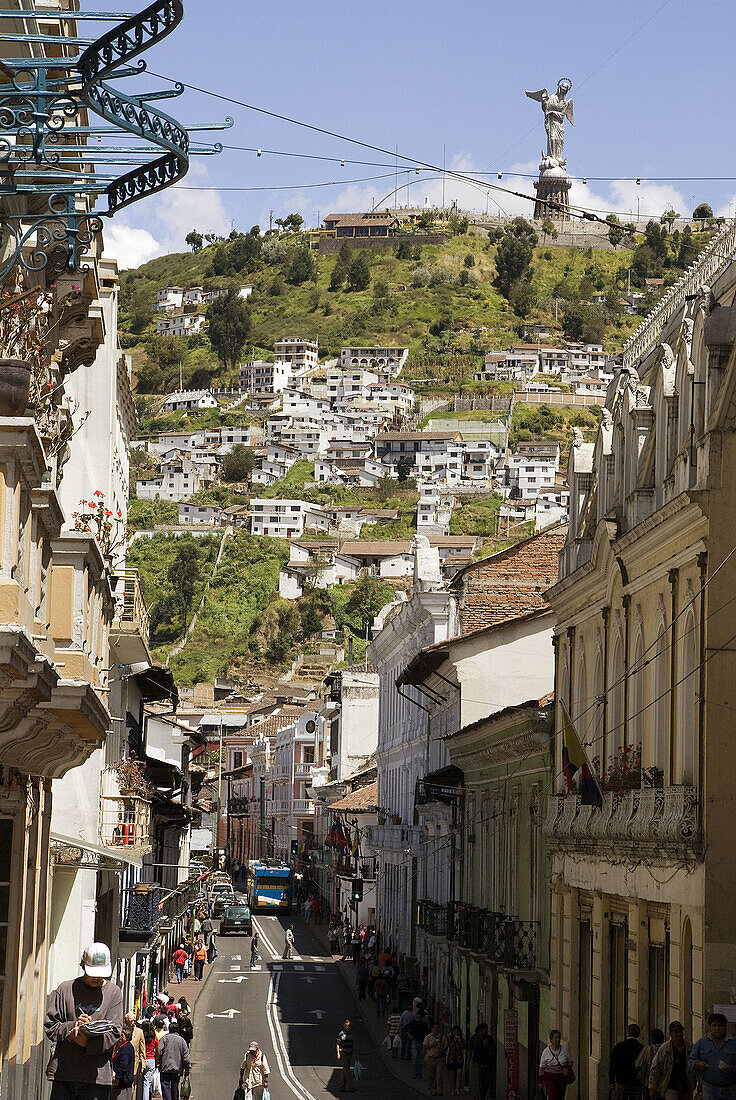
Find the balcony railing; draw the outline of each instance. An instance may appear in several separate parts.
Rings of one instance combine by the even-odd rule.
[[[101,808],[100,837],[102,845],[123,853],[140,854],[151,851],[150,825],[151,815],[151,803],[136,795],[126,795],[116,798],[108,797],[102,799]]]
[[[421,826],[398,824],[370,825],[365,830],[365,836],[366,844],[377,849],[403,850],[408,848],[418,851],[425,840],[424,830]]]
[[[294,770],[295,777],[299,778],[310,777],[315,767],[315,763],[296,763]]]
[[[605,791],[601,810],[581,803],[580,795],[550,795],[544,830],[553,848],[603,854],[609,859],[627,862],[632,854],[646,852],[649,859],[698,852],[702,841],[697,790],[691,786],[671,786],[663,788],[644,788],[619,792]]]
[[[116,575],[115,596],[115,615],[114,628],[123,632],[138,632],[147,643],[149,639],[150,618],[143,597],[138,570],[126,569]]]
[[[448,938],[454,939],[459,947],[484,957],[506,969],[517,970],[532,970],[539,966],[539,923],[523,920],[473,906],[458,903],[448,907]]]
[[[425,900],[418,901],[418,910],[417,921],[419,928],[431,935],[446,936],[448,924],[448,906]]]
[[[145,940],[171,926],[184,915],[196,896],[196,883],[186,883],[173,890],[169,890],[156,883],[140,883],[133,887],[121,891],[121,938]]]
[[[314,802],[310,799],[294,799],[292,803],[294,813],[301,814],[314,814]]]

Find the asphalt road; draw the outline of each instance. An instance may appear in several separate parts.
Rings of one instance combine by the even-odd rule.
[[[286,917],[256,915],[262,959],[259,969],[249,970],[250,937],[218,936],[219,956],[197,1001],[192,1056],[192,1100],[231,1100],[238,1082],[240,1063],[250,1040],[257,1039],[271,1066],[270,1092],[273,1100],[314,1100],[339,1095],[340,1072],[336,1063],[335,1040],[345,1018],[353,1020],[356,1056],[365,1067],[358,1090],[374,1100],[394,1100],[397,1095],[409,1098],[418,1096],[389,1072],[354,1009],[355,1003],[330,957],[326,957],[308,928],[298,923],[295,928],[295,954],[292,960],[282,960]]]

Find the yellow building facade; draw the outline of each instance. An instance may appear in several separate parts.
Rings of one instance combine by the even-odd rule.
[[[550,852],[552,885],[550,1026],[559,1026],[579,1069],[574,1096],[608,1096],[608,1053],[633,1021],[645,1031],[681,1018],[690,1039],[702,1035],[707,1011],[729,1001],[736,984],[736,920],[729,846],[736,773],[736,753],[731,733],[736,709],[736,639],[733,610],[736,597],[736,372],[733,349],[736,321],[733,227],[726,228],[630,339],[609,394],[595,443],[575,438],[568,469],[571,498],[570,529],[560,560],[559,582],[547,595],[556,613],[556,730],[554,793],[550,796],[545,829]],[[601,782],[603,808],[585,805],[562,771],[563,704]]]

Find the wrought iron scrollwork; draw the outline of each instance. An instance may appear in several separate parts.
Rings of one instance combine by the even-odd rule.
[[[70,43],[87,47],[76,57],[64,52],[51,66],[43,51],[0,58],[0,196],[34,196],[33,201],[7,210],[0,229],[0,281],[18,264],[34,272],[45,268],[54,274],[81,269],[93,238],[102,228],[101,218],[176,183],[187,174],[191,154],[211,155],[222,151],[221,144],[192,148],[187,128],[153,105],[156,100],[175,98],[183,93],[183,86],[140,94],[125,94],[107,81],[145,73],[147,63],[139,56],[174,31],[184,16],[182,0],[154,0],[141,13],[123,20],[88,46],[89,39],[69,38]],[[107,212],[91,213],[98,196],[107,196]],[[68,14],[78,24],[86,18],[82,11]],[[95,122],[88,112],[112,124],[112,129]],[[211,129],[229,128],[234,122],[229,118]],[[126,144],[130,137],[143,140],[145,146]],[[28,43],[44,40],[29,34]],[[113,145],[115,132],[122,143]],[[7,13],[0,13],[0,29]]]

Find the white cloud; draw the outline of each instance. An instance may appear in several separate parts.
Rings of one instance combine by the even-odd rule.
[[[161,254],[164,249],[151,233],[144,229],[131,227],[118,218],[106,223],[104,231],[104,254],[117,260],[120,269],[124,269],[136,267]]]

